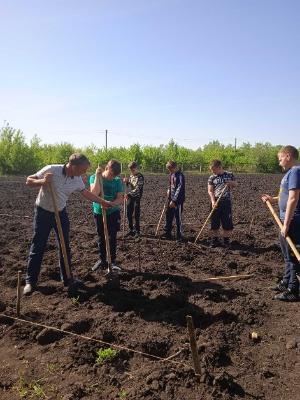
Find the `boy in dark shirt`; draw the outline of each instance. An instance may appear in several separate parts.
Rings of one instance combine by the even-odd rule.
[[[285,272],[281,281],[273,289],[279,293],[274,298],[283,301],[295,301],[299,300],[299,282],[297,276],[300,271],[300,264],[291,250],[285,237],[289,236],[297,248],[300,249],[300,165],[298,161],[299,153],[295,147],[291,146],[286,146],[281,149],[278,154],[279,164],[286,172],[281,182],[279,196],[275,197],[265,194],[262,197],[263,202],[268,201],[274,204],[277,200],[279,205],[280,217],[283,227],[280,233],[279,238],[281,248],[285,263]]]
[[[214,247],[221,245],[219,238],[219,231],[221,224],[223,231],[223,241],[225,246],[230,246],[230,235],[233,229],[232,214],[231,189],[236,186],[235,178],[233,173],[225,171],[220,160],[213,160],[210,165],[210,168],[213,173],[208,180],[208,192],[211,202],[211,209],[213,208],[221,195],[223,188],[227,186],[211,217],[211,225],[212,239],[211,246]]]
[[[183,209],[183,204],[185,200],[185,178],[181,171],[179,170],[175,161],[171,160],[166,164],[166,167],[170,173],[169,178],[169,188],[167,192],[168,198],[168,205],[166,215],[165,235],[162,236],[168,239],[172,239],[172,225],[174,216],[175,216],[177,229],[176,234],[176,238],[179,242],[183,240],[182,232],[183,233],[182,215]]]
[[[131,174],[129,178],[124,178],[124,182],[129,189],[128,193],[125,195],[127,202],[127,215],[129,227],[129,231],[126,236],[134,236],[138,237],[140,234],[140,202],[142,197],[143,191],[144,181],[144,177],[138,170],[138,164],[133,160],[128,166],[130,170]],[[135,217],[135,224],[133,224],[133,212]]]

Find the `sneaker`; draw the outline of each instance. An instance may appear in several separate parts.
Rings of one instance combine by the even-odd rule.
[[[271,290],[272,290],[276,292],[281,293],[286,291],[288,286],[282,279],[277,285],[271,288]]]
[[[289,289],[285,289],[287,290],[283,292],[276,295],[275,295],[274,299],[289,302],[298,301],[299,299],[299,295],[298,290],[296,291],[292,291],[292,290],[288,288]]]
[[[111,269],[112,272],[114,273],[118,273],[122,272],[122,269],[114,262],[112,262]]]
[[[107,268],[107,262],[100,260],[98,260],[94,265],[92,268],[92,270],[93,272],[99,269],[99,268],[103,270]]]
[[[126,235],[125,233],[125,237],[134,237],[135,235],[135,231],[134,230],[130,230]]]
[[[30,295],[35,289],[33,285],[29,283],[26,283],[26,284],[23,290],[23,294],[26,295]]]
[[[176,239],[177,243],[184,243],[185,241],[184,237],[180,235],[181,236],[177,236]]]

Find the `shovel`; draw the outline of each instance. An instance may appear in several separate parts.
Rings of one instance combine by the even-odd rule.
[[[68,281],[68,286],[69,292],[75,291],[79,288],[84,286],[83,282],[79,280],[77,280],[73,278],[68,259],[65,242],[62,227],[58,209],[56,199],[56,195],[51,182],[47,185],[49,185],[50,192],[52,199],[55,216],[56,223],[58,231],[58,235],[61,249],[63,256],[64,263],[67,277]]]

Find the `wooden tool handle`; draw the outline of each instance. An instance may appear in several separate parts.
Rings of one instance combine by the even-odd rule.
[[[220,194],[220,195],[217,200],[208,216],[205,221],[199,233],[196,238],[194,243],[196,243],[200,236],[204,228],[211,217],[214,211],[217,207],[219,202],[222,197],[225,190],[228,187],[225,183],[225,185]]]
[[[106,211],[102,205],[102,211],[103,225],[105,240],[106,252],[108,267],[109,272],[112,272],[112,268],[111,265],[112,264],[111,257],[110,247],[108,231],[107,222],[107,216]],[[100,195],[104,200],[104,195],[103,182],[102,175],[101,173],[99,180],[100,179]]]
[[[122,234],[123,244],[125,240],[125,238],[126,223],[127,215],[127,201],[126,197],[127,191],[127,186],[125,182],[124,187],[124,192],[123,209],[123,230]],[[125,173],[124,179],[126,179],[126,175]]]
[[[52,183],[51,182],[47,185],[49,185],[50,192],[52,199],[55,216],[56,224],[57,226],[59,239],[64,261],[66,273],[68,280],[72,279],[72,275],[68,259],[65,242],[62,227],[58,209],[57,206],[55,191],[54,191]]]
[[[155,233],[155,236],[157,236],[161,222],[162,219],[166,208],[169,200],[168,196],[164,204],[163,209],[160,216],[157,226]]]
[[[283,227],[283,225],[277,214],[274,209],[269,200],[268,200],[265,202],[274,218],[280,229],[280,231]],[[294,254],[298,261],[299,263],[300,261],[300,255],[296,247],[289,236],[288,236],[284,239],[286,239]]]

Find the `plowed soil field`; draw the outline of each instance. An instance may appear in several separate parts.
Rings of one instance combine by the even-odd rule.
[[[71,222],[71,240],[74,275],[86,284],[78,293],[69,294],[59,281],[57,249],[54,234],[50,238],[44,257],[38,290],[28,297],[22,297],[20,320],[16,320],[16,300],[17,271],[22,270],[23,285],[32,231],[33,206],[37,191],[26,187],[22,178],[0,178],[0,400],[29,399],[54,399],[75,400],[79,399],[190,400],[233,399],[300,400],[300,316],[299,303],[284,303],[273,300],[274,292],[270,289],[282,275],[283,262],[278,242],[278,231],[268,210],[260,199],[262,193],[277,194],[281,175],[238,175],[238,185],[233,194],[234,231],[231,248],[209,248],[207,226],[196,247],[189,244],[154,239],[153,235],[163,206],[168,176],[147,176],[142,204],[142,238],[140,243],[129,239],[123,244],[121,231],[118,240],[118,260],[124,272],[110,280],[102,272],[91,272],[91,268],[98,258],[98,251],[90,204],[74,194],[67,205]],[[209,212],[207,189],[207,176],[187,176],[187,198],[184,209],[185,237],[193,242]],[[193,316],[201,372],[199,378],[195,376],[186,325],[186,315]],[[105,356],[96,362],[98,350],[108,348],[112,357]],[[220,279],[233,275],[251,275],[246,279]],[[252,331],[258,334],[257,341],[250,338]]]

